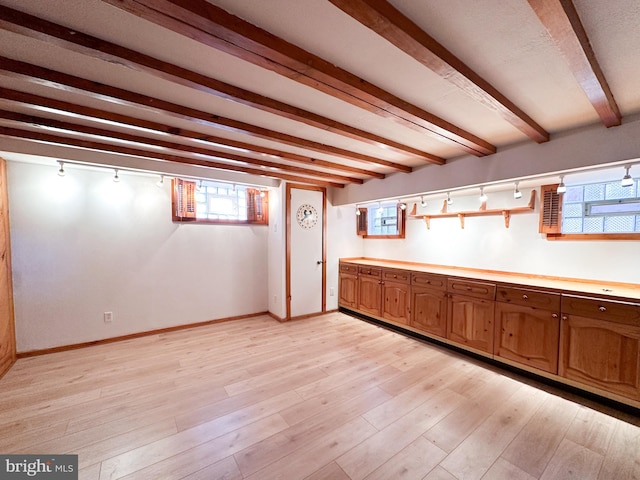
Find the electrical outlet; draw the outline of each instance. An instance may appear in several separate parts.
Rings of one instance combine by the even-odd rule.
[[[335,292],[334,294],[334,287],[330,287],[329,294],[330,296],[334,296]]]
[[[111,323],[113,320],[113,312],[104,312],[103,317],[105,323]]]

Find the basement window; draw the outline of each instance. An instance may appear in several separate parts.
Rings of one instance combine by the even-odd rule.
[[[543,206],[541,213],[541,226],[544,222],[549,222],[556,227],[549,230],[541,228],[541,232],[546,233],[548,239],[590,239],[594,240],[621,239],[640,239],[640,183],[638,179],[634,179],[633,185],[623,187],[619,181],[604,182],[569,186],[564,194],[556,194],[555,185],[543,186]],[[554,203],[561,208],[553,208]]]
[[[241,185],[233,185],[220,182],[204,181],[197,182],[179,179],[172,179],[172,220],[176,222],[188,222],[222,224],[268,224],[268,191]]]
[[[394,202],[392,203],[358,208],[357,229],[357,234],[366,238],[405,238],[405,224],[406,218],[405,213],[405,209],[400,208],[405,205]]]

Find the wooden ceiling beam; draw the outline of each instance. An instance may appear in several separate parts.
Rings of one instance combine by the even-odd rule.
[[[246,143],[181,128],[171,126],[151,121],[58,100],[0,87],[0,98],[31,109],[73,114],[73,116],[79,117],[102,124],[106,123],[147,130],[161,134],[166,134],[191,140],[195,140],[204,144],[212,151],[221,155],[228,153],[226,147],[251,153],[263,155],[311,166],[340,171],[363,176],[384,179],[384,174],[301,155]]]
[[[27,126],[34,126],[40,128],[53,129],[68,133],[88,135],[103,140],[113,139],[133,143],[141,147],[170,149],[205,156],[224,161],[242,162],[251,165],[257,165],[264,168],[273,169],[305,175],[319,177],[325,180],[340,183],[348,183],[363,184],[362,179],[332,174],[306,168],[257,159],[233,153],[218,153],[204,148],[172,142],[161,140],[155,140],[145,137],[67,122],[30,115],[23,114],[0,109],[0,119],[6,120],[20,128]],[[264,172],[268,176],[268,170]]]
[[[496,147],[488,142],[338,67],[333,64],[231,14],[205,0],[101,0],[107,3],[180,34],[296,81],[375,114],[391,120],[476,156],[482,156],[495,153]]]
[[[365,163],[382,165],[399,171],[412,172],[412,167],[331,146],[245,123],[170,102],[99,83],[12,59],[0,56],[0,70],[11,76],[42,85],[87,96],[104,101],[140,108],[140,107],[194,122],[262,139],[268,140],[315,151]]]
[[[549,140],[549,133],[512,102],[413,22],[386,0],[329,0],[332,4],[406,53],[444,79],[454,84],[476,101],[500,114],[505,120],[536,142],[541,143]]]
[[[248,106],[358,141],[378,147],[382,146],[399,153],[412,155],[430,163],[442,165],[446,162],[443,158],[322,116],[223,82],[141,53],[33,16],[0,5],[0,28],[49,43],[105,61],[120,64],[137,71],[143,71],[156,77]]]
[[[531,7],[564,57],[570,69],[606,127],[617,126],[621,124],[622,117],[604,74],[598,62],[586,32],[573,3],[569,0],[528,0]]]
[[[272,171],[268,172],[262,169],[252,168],[199,159],[185,157],[177,155],[150,151],[78,138],[66,137],[47,133],[2,126],[0,126],[0,135],[12,138],[18,138],[43,143],[48,143],[119,154],[161,160],[183,164],[200,166],[222,170],[234,171],[280,179],[294,182],[298,182],[326,187],[344,188],[344,184],[276,172]]]

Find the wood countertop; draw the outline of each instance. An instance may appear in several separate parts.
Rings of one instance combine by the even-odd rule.
[[[640,284],[558,277],[479,269],[409,262],[360,257],[340,258],[340,262],[344,262],[366,266],[389,268],[436,274],[475,280],[489,281],[494,283],[520,287],[524,286],[565,293],[585,296],[640,303]]]

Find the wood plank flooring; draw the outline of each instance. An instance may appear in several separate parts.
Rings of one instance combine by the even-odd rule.
[[[229,322],[19,360],[0,382],[0,453],[79,454],[80,478],[90,480],[125,479],[252,479],[378,480],[393,479],[458,480],[466,479],[578,479],[623,480],[640,479],[640,418],[593,404],[447,350],[339,313],[281,324],[266,316]]]

